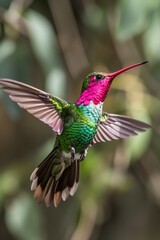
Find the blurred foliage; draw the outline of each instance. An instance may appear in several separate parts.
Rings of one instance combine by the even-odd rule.
[[[105,111],[116,113],[125,114],[152,124],[153,129],[136,137],[123,141],[116,141],[98,144],[90,149],[86,160],[81,163],[81,175],[79,187],[75,196],[64,202],[56,209],[52,206],[49,210],[43,205],[38,205],[34,200],[30,191],[29,176],[33,169],[52,149],[55,137],[51,129],[21,109],[4,94],[0,93],[0,213],[0,237],[5,240],[20,239],[20,240],[39,239],[103,240],[131,239],[142,240],[160,240],[160,164],[159,160],[160,156],[159,140],[160,130],[159,98],[160,78],[160,40],[160,0],[154,0],[119,0],[115,1],[93,0],[89,1],[27,0],[0,0],[0,77],[6,77],[19,80],[38,87],[73,102],[79,96],[82,82],[86,74],[92,70],[107,71],[114,71],[124,66],[145,60],[150,60],[147,65],[130,71],[119,77],[113,84],[112,89],[105,104]]]

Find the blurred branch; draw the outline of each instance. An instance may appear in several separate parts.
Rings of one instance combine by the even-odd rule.
[[[115,15],[116,13],[114,9],[112,8],[110,8],[110,12],[109,10],[107,16],[109,30],[111,35],[114,46],[117,54],[121,62],[124,66],[128,64],[128,59],[130,59],[131,58],[133,62],[138,60],[138,62],[141,58],[140,53],[140,50],[139,52],[133,38],[132,40],[132,38],[127,41],[117,41],[115,36],[116,28],[116,23],[115,19],[117,19],[117,17]]]
[[[23,18],[21,16],[25,9],[29,7],[33,0],[12,0],[8,10],[4,9],[5,8],[0,7],[0,20],[12,27],[14,29],[21,34],[25,36],[28,36],[27,31]]]
[[[13,9],[6,10],[1,7],[0,8],[0,21],[1,21],[7,24],[13,28],[14,29],[21,34],[25,36],[27,36],[27,32],[24,21],[23,22],[23,18],[16,12],[11,10]]]
[[[133,38],[123,41],[118,41],[115,36],[116,29],[116,25],[115,18],[116,20],[115,11],[112,9],[111,8],[109,12],[108,10],[108,17],[107,17],[110,34],[111,35],[113,44],[119,59],[121,62],[123,66],[129,65],[128,64],[128,59],[130,62],[139,61],[142,59],[145,60],[151,60],[151,64],[153,64],[153,59],[144,59],[142,58],[145,53],[145,52],[140,51],[140,45],[136,43],[135,39]],[[148,69],[149,69],[149,66],[146,66],[146,68],[144,72],[145,80],[145,82],[149,89],[152,89],[153,92],[156,93],[157,97],[159,97],[159,83],[156,82],[153,78],[153,76]],[[151,80],[155,81],[154,82],[154,85],[153,83]],[[129,60],[130,58],[131,60],[131,61]]]
[[[86,240],[90,239],[92,233],[96,223],[97,217],[97,213],[98,209],[96,204],[95,204],[94,200],[89,199],[85,199],[85,204],[82,204],[81,207],[81,214],[80,218],[79,223],[76,228],[71,238],[71,240]]]
[[[71,7],[70,1],[48,0],[54,20],[56,27],[60,44],[66,61],[67,66],[73,78],[78,78],[79,76],[89,65],[87,57],[85,53],[81,38],[79,33],[75,18]]]
[[[18,10],[18,12],[22,12],[27,8],[30,6],[33,1],[34,0],[12,0],[10,6],[10,8],[14,9],[13,8]]]

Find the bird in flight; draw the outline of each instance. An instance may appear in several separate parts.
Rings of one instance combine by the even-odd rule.
[[[57,207],[61,200],[65,201],[69,195],[73,196],[77,190],[79,179],[79,174],[80,162],[84,160],[87,154],[88,148],[99,142],[104,142],[119,139],[124,139],[130,136],[136,135],[140,132],[144,132],[151,126],[146,123],[126,116],[103,112],[103,104],[109,91],[113,79],[120,74],[130,69],[146,63],[146,62],[134,64],[112,73],[100,72],[92,72],[85,78],[83,83],[80,96],[76,102],[70,103],[60,98],[26,84],[10,79],[0,79],[0,85],[2,86],[2,90],[8,94],[10,98],[20,106],[39,119],[50,126],[57,135],[54,147],[47,157],[38,165],[32,173],[30,179],[32,181],[31,190],[34,191],[34,197],[40,204],[43,200],[48,208],[53,203]]]

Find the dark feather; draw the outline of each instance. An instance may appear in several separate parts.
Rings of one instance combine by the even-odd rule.
[[[34,192],[35,199],[39,202],[45,201],[47,207],[49,207],[52,202],[53,202],[56,207],[57,207],[61,199],[65,201],[69,195],[73,196],[77,189],[79,178],[79,162],[75,160],[69,165],[65,165],[63,161],[61,163],[59,159],[59,164],[58,163],[56,148],[55,148],[33,172],[30,178],[32,182],[31,188]],[[58,176],[57,178],[56,171],[55,173],[57,167],[61,170],[57,172]]]

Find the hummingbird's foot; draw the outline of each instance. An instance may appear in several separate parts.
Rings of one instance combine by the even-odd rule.
[[[74,160],[75,158],[75,148],[71,146],[71,160]]]
[[[86,148],[81,154],[80,160],[78,161],[83,161],[85,158],[87,154],[88,150],[88,148]]]

